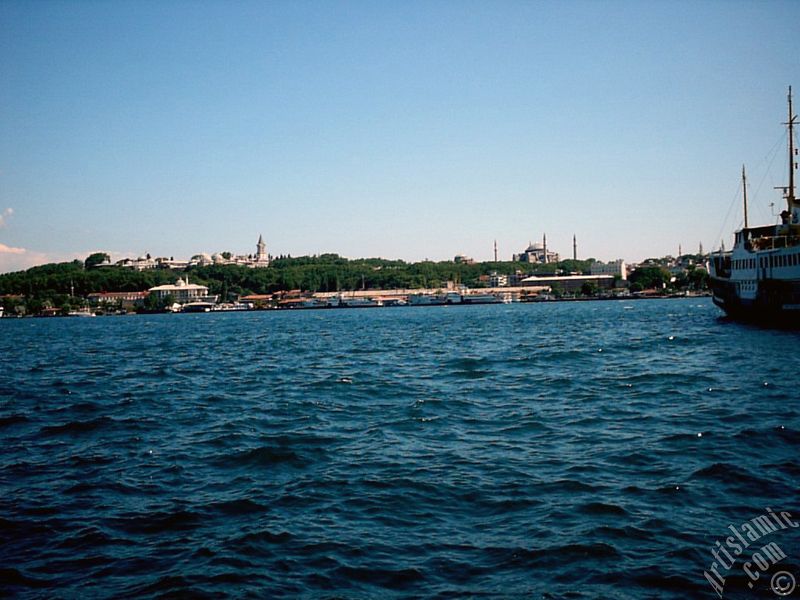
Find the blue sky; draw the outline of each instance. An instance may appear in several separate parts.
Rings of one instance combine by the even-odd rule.
[[[352,257],[451,259],[458,252],[488,261],[495,238],[504,260],[547,233],[549,247],[568,256],[576,233],[580,257],[635,260],[718,245],[742,222],[738,187],[742,163],[750,173],[751,223],[772,222],[781,196],[771,188],[786,183],[785,130],[787,86],[800,90],[800,2],[569,1],[565,2],[438,1],[382,2],[5,2],[0,7],[0,272],[105,250],[117,257],[147,253],[185,258],[202,251],[252,252],[261,233],[270,253],[298,255],[333,252]]]

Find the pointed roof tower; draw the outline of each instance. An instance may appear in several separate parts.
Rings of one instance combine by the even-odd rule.
[[[263,237],[260,233],[257,245],[257,260],[262,261],[267,259],[266,251],[266,245],[263,240]]]

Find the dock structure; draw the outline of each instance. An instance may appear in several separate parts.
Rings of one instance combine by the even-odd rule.
[[[337,292],[318,292],[313,294],[313,298],[326,299],[341,296],[345,298],[371,298],[375,299],[394,298],[406,298],[411,295],[428,294],[438,294],[452,290],[441,287],[434,288],[395,289],[375,290],[361,290]],[[547,284],[539,285],[530,284],[511,287],[491,287],[471,289],[462,291],[463,295],[469,295],[469,293],[494,294],[532,295],[548,291],[551,287]]]

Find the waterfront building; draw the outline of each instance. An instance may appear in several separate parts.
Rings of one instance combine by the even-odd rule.
[[[148,295],[149,291],[143,291],[133,292],[130,291],[126,292],[103,292],[89,293],[86,298],[91,304],[108,307],[113,306],[128,310],[134,309],[142,304]]]
[[[195,284],[190,284],[187,276],[186,280],[179,278],[175,284],[170,284],[158,286],[149,289],[148,292],[156,295],[159,300],[164,300],[167,296],[172,296],[177,304],[184,304],[190,302],[210,302],[215,303],[217,299],[216,295],[209,295],[208,287]]]
[[[627,268],[623,259],[616,259],[618,260],[607,263],[601,262],[595,262],[591,264],[590,271],[591,275],[610,275],[615,276],[623,280],[627,280]]]
[[[495,271],[490,273],[488,279],[489,287],[507,287],[509,284],[509,279],[508,275],[503,274],[499,274]]]
[[[525,286],[535,285],[544,286],[548,286],[554,289],[559,288],[566,293],[574,293],[579,292],[585,283],[592,283],[596,285],[598,289],[605,290],[614,288],[616,278],[612,275],[578,275],[556,276],[530,276],[520,281],[520,285]]]

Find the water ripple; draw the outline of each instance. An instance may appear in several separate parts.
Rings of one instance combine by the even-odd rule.
[[[736,525],[772,509],[793,511],[800,487],[800,402],[789,374],[798,372],[797,333],[768,331],[720,321],[710,301],[691,299],[354,311],[298,311],[92,319],[3,320],[0,386],[0,595],[25,598],[58,597],[160,598],[164,597],[451,598],[708,598],[714,591],[702,575],[715,559],[709,550]],[[782,530],[772,535],[794,562],[800,554],[797,540]],[[730,594],[746,589],[747,579],[731,571]]]

